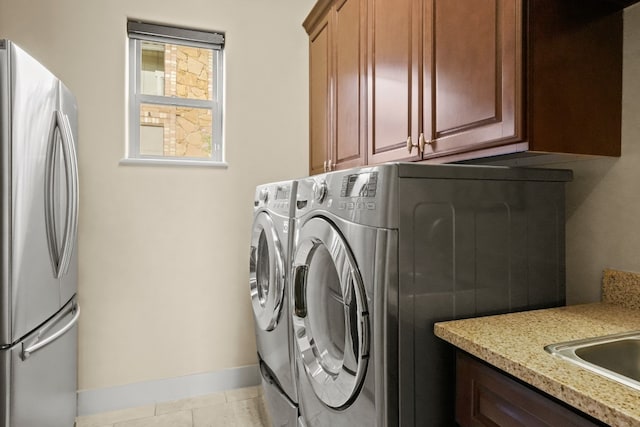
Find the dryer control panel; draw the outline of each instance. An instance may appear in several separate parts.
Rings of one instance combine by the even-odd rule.
[[[397,228],[396,202],[397,194],[392,190],[397,188],[397,167],[394,163],[333,172],[315,176],[300,180],[298,184],[295,216],[300,217],[307,214],[321,215],[323,211],[332,214],[344,219],[364,225],[387,228]]]
[[[340,193],[340,197],[366,197],[368,198],[376,196],[378,178],[378,174],[377,170],[372,172],[368,172],[354,173],[346,175],[342,178],[342,185]]]

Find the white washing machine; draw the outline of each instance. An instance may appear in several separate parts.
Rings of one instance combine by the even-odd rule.
[[[254,315],[257,347],[264,390],[271,421],[273,426],[296,426],[298,414],[293,343],[291,333],[290,298],[290,247],[292,243],[293,215],[297,184],[295,180],[261,185],[256,188],[254,203],[254,214],[250,250],[250,291]]]
[[[298,367],[299,425],[314,426],[453,426],[454,422],[454,350],[433,335],[433,322],[444,320],[564,304],[564,185],[571,177],[570,171],[446,165],[390,164],[324,174],[298,181],[298,189],[292,274],[294,308],[292,314]]]

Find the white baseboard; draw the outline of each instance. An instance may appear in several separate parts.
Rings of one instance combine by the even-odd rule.
[[[233,389],[258,385],[261,378],[258,365],[250,365],[241,367],[206,373],[166,379],[156,380],[100,389],[82,390],[78,391],[78,416],[91,415],[99,413],[181,399]]]

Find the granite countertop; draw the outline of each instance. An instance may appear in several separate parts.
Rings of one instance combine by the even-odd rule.
[[[640,274],[605,270],[603,281],[603,302],[599,303],[554,308],[436,323],[434,329],[436,335],[463,350],[593,417],[610,425],[621,426],[640,425],[640,391],[608,379],[547,353],[543,348],[548,344],[631,331],[640,330]]]

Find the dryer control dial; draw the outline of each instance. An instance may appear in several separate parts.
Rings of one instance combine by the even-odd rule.
[[[263,202],[265,205],[268,201],[269,197],[269,193],[267,189],[262,189],[260,192],[259,196],[259,200]]]
[[[313,187],[313,191],[315,199],[318,203],[322,203],[326,197],[328,192],[328,188],[325,180],[323,180],[319,182],[315,182]]]

